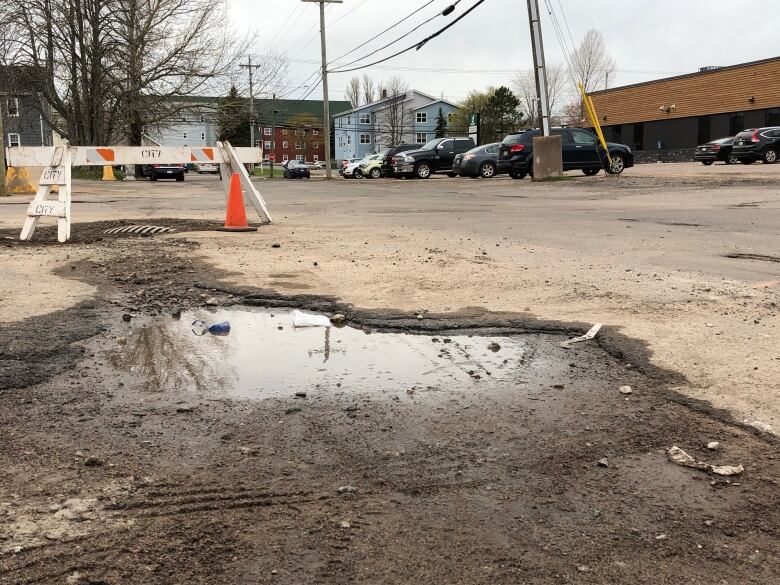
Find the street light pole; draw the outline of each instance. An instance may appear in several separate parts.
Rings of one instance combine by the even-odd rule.
[[[329,97],[328,92],[327,65],[326,46],[325,19],[325,3],[343,3],[343,0],[301,0],[304,2],[314,2],[319,3],[320,13],[320,26],[321,46],[322,68],[323,98],[324,136],[325,141],[326,173],[326,179],[332,179],[331,158],[330,129]]]
[[[528,0],[528,7],[536,87],[537,93],[538,114],[540,121],[541,136],[550,136],[550,117],[548,88],[544,53],[538,0]]]

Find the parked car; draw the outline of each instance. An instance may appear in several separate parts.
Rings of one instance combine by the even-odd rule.
[[[348,179],[351,178],[363,178],[364,175],[360,165],[369,163],[370,161],[379,160],[381,154],[373,154],[350,164],[345,167],[342,173],[343,177]]]
[[[456,154],[453,165],[453,172],[457,175],[469,176],[473,178],[483,177],[484,178],[491,178],[497,174],[498,149],[501,143],[493,143],[479,146],[463,154]]]
[[[196,165],[196,169],[198,174],[210,173],[215,174],[220,173],[218,164],[214,163],[201,163]]]
[[[343,159],[340,167],[338,171],[342,176],[345,168],[351,164],[358,162],[363,159],[357,158],[353,158],[349,159]]]
[[[453,166],[455,155],[467,152],[475,147],[473,139],[469,137],[458,137],[454,138],[440,138],[434,139],[425,144],[422,148],[395,155],[393,159],[393,171],[396,176],[419,178],[428,178],[435,173],[446,173],[450,176],[456,176],[453,172]]]
[[[610,166],[596,135],[586,130],[575,128],[552,128],[552,134],[562,136],[563,171],[580,170],[586,175],[591,176],[604,169],[611,174],[620,174],[625,169],[634,165],[634,159],[630,148],[626,145],[608,142],[607,146],[613,162]],[[507,135],[499,147],[498,165],[500,172],[506,172],[514,179],[521,179],[533,173],[533,138],[540,134],[538,129],[520,131]]]
[[[310,179],[311,175],[309,167],[304,162],[296,160],[289,160],[283,163],[283,175],[285,179],[294,179],[303,178]]]
[[[373,158],[369,160],[364,160],[359,163],[359,169],[363,177],[377,179],[382,177],[382,172],[381,168],[384,160],[385,151],[382,151],[377,158]]]
[[[743,130],[734,137],[732,152],[735,158],[744,164],[750,164],[759,160],[766,164],[773,164],[778,161],[778,156],[780,153],[780,127],[768,127]]]
[[[185,166],[182,164],[154,164],[149,167],[148,172],[151,181],[156,181],[160,179],[174,179],[180,182],[185,180]]]
[[[736,164],[738,161],[732,153],[733,138],[729,137],[710,141],[697,147],[694,154],[694,159],[701,162],[707,166],[711,165],[717,161],[722,161],[728,164]]]
[[[392,146],[383,151],[383,156],[380,168],[381,176],[386,177],[394,177],[393,166],[393,157],[401,153],[413,150],[418,150],[425,145],[421,143],[411,143]]]

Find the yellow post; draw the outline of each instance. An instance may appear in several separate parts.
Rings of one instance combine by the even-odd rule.
[[[103,172],[102,181],[115,181],[116,179],[113,172],[113,168],[110,164],[103,167]]]
[[[609,164],[612,165],[612,160],[599,122],[597,116],[592,100],[586,93],[582,83],[578,83],[578,87],[580,91],[584,105],[589,117],[607,157]]]

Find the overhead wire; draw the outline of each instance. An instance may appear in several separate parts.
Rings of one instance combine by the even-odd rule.
[[[430,22],[439,17],[451,13],[454,8],[461,0],[457,0],[452,4],[448,5],[448,7],[419,24],[404,34],[390,42],[374,50],[367,54],[352,61],[336,66],[339,67],[347,67],[360,61],[364,60],[381,51],[399,42]],[[334,62],[339,60],[337,58]]]
[[[373,62],[348,69],[338,69],[331,71],[335,73],[341,73],[354,71],[377,65],[414,49],[419,50],[432,39],[437,37],[464,18],[479,6],[485,2],[485,0],[477,0],[472,6],[450,23],[422,40],[421,41],[384,58]],[[364,57],[351,63],[367,58]],[[341,67],[349,65],[350,64],[346,64]]]
[[[294,13],[295,13],[298,8],[301,8],[301,10],[297,17],[290,26],[286,26],[286,23],[279,28],[267,45],[267,48],[270,48],[273,42],[276,38],[279,33],[286,28],[287,29],[283,35],[278,39],[279,44],[292,30],[301,18],[305,12],[304,4],[301,3],[295,7],[288,17],[286,22],[290,22]]]

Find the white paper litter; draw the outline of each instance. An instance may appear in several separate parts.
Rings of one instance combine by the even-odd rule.
[[[293,323],[293,327],[330,327],[331,323],[330,319],[324,315],[305,313],[295,309],[292,313]]]
[[[559,345],[564,348],[569,348],[572,344],[589,340],[594,338],[602,327],[602,323],[595,323],[587,333],[583,335],[560,343]]]
[[[667,452],[670,460],[678,465],[706,471],[710,471],[718,475],[728,476],[741,474],[745,470],[741,464],[735,466],[728,465],[718,466],[697,461],[691,456],[677,446],[673,446]]]

